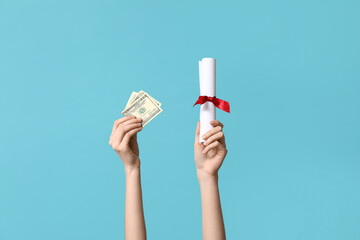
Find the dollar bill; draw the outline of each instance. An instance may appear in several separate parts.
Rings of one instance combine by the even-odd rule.
[[[150,97],[153,101],[154,102],[160,107],[161,105],[161,103],[149,95]]]
[[[125,108],[129,107],[132,102],[139,97],[145,93],[146,93],[146,92],[142,90],[138,92],[139,93],[133,91],[127,103]],[[152,100],[154,102],[160,107],[161,105],[162,104],[147,93],[148,95]]]
[[[133,91],[131,94],[131,95],[126,105],[125,110],[129,105],[130,107],[130,105],[133,101],[137,95],[138,93]]]
[[[152,100],[152,99],[149,94],[143,91],[140,91],[136,96],[129,106],[125,108],[122,113],[125,117],[126,116],[132,115],[142,119],[143,120],[142,124],[144,126],[157,116],[159,114],[163,111],[162,110],[158,104]]]

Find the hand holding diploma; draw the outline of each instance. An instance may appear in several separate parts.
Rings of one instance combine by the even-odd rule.
[[[202,137],[203,134],[212,128],[210,121],[215,120],[216,118],[216,107],[229,113],[230,111],[230,107],[228,102],[220,99],[216,98],[216,60],[212,58],[203,58],[202,61],[199,61],[199,74],[200,92],[200,96],[194,105],[201,104],[200,113],[200,135],[199,142],[201,143],[205,141]]]
[[[222,214],[218,183],[218,171],[222,164],[227,153],[223,130],[223,124],[216,120],[216,107],[230,113],[230,108],[229,103],[223,100],[216,98],[216,61],[212,58],[203,58],[199,63],[200,96],[194,105],[201,104],[200,113],[200,122],[198,122],[195,135],[194,152],[194,156],[201,193],[202,211],[202,227],[204,240],[226,240],[225,229]]]
[[[223,128],[223,124],[215,119],[210,122],[212,128],[204,134],[202,136],[205,142],[203,144],[199,142],[200,132],[200,122],[198,122],[196,131],[195,135],[194,152],[194,157],[198,175],[198,177],[207,176],[217,176],[219,170],[224,160],[227,153],[224,134],[222,130]]]
[[[195,135],[194,152],[194,156],[201,193],[202,213],[202,218],[203,240],[225,240],[225,229],[223,219],[218,184],[218,171],[222,164],[227,153],[224,134],[222,131],[224,125],[215,119],[210,122],[212,128],[203,135],[200,135],[200,122],[198,122]],[[205,141],[203,144],[198,141],[201,136]]]

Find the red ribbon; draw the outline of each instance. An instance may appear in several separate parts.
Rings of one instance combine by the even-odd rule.
[[[226,112],[230,113],[230,107],[229,102],[225,101],[226,100],[219,99],[214,96],[215,97],[203,96],[199,96],[199,97],[196,102],[193,106],[197,105],[198,104],[203,104],[208,101],[212,102],[216,107]]]

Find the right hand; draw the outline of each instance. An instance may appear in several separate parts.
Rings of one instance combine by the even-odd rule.
[[[137,133],[142,130],[142,120],[133,116],[126,116],[115,121],[112,132],[110,138],[109,143],[118,155],[122,161],[124,165],[126,171],[130,171],[135,168],[140,168],[139,149],[137,139]]]
[[[198,178],[200,175],[211,176],[217,176],[218,171],[222,164],[227,153],[224,134],[222,130],[224,126],[222,123],[216,120],[214,120],[209,123],[214,127],[211,129],[202,136],[205,141],[204,143],[199,143],[200,126],[200,122],[198,122],[196,131],[195,135],[194,152],[195,163],[197,168]]]

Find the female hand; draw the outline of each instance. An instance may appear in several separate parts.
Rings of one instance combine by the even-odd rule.
[[[121,159],[124,165],[126,171],[130,171],[134,168],[140,168],[139,150],[137,140],[137,133],[142,130],[142,120],[133,116],[126,116],[115,121],[112,132],[110,138],[109,143],[116,152]]]
[[[199,143],[200,126],[200,122],[198,122],[196,131],[194,147],[194,154],[195,162],[198,174],[204,174],[210,176],[217,176],[217,173],[223,162],[227,152],[223,130],[223,124],[216,120],[214,120],[209,123],[214,127],[203,135],[204,143]]]

